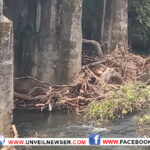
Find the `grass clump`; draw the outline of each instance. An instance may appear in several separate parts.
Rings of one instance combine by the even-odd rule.
[[[146,103],[150,101],[150,86],[147,86],[143,84],[139,84],[139,83],[130,87],[128,86],[121,86],[121,88],[119,90],[113,91],[111,95],[100,102],[98,101],[93,101],[90,103],[86,112],[85,118],[88,119],[99,119],[103,121],[112,120],[121,118],[130,113],[132,113],[140,110],[143,109],[146,104]]]
[[[150,114],[147,113],[145,114],[144,115],[139,117],[135,117],[135,119],[137,126],[137,130],[136,128],[139,137],[143,136],[146,137],[150,137]]]
[[[150,126],[150,114],[145,114],[141,117],[136,117],[135,120],[137,124],[137,125],[141,126],[145,125],[143,126],[148,125]]]

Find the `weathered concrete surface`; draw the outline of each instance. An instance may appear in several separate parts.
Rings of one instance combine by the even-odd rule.
[[[58,0],[57,7],[57,11],[58,15],[56,15],[57,20],[56,29],[56,41],[57,41],[55,50],[57,51],[56,68],[56,83],[67,83],[67,82],[72,80],[75,74],[80,71],[81,67],[82,46],[82,30],[81,26],[82,10],[82,0],[71,0],[70,2],[67,0]]]
[[[12,130],[11,126],[12,122],[12,118],[13,100],[13,27],[12,22],[5,17],[4,16],[0,16],[0,134],[4,135],[6,137],[12,137]]]
[[[116,44],[118,44],[120,42],[125,42],[127,45],[128,41],[128,0],[114,0],[114,6],[112,12],[113,10],[113,14],[112,31],[112,35],[111,39],[110,50],[114,50],[116,48]]]
[[[3,0],[0,0],[0,16],[4,15],[3,14]]]
[[[112,51],[120,41],[123,42],[127,43],[128,41],[128,0],[97,0],[93,1],[89,0],[84,0],[83,11],[83,34],[84,38],[89,39],[93,39],[97,41],[102,45],[103,49],[103,51]],[[85,13],[88,12],[87,14]]]
[[[46,81],[55,84],[61,84],[69,82],[74,76],[74,74],[80,71],[81,65],[82,34],[81,29],[82,3],[82,1],[76,0],[21,0],[15,0],[11,1],[9,0],[5,0],[5,7],[6,5],[5,14],[14,21],[15,29],[15,77],[32,76],[40,80]]]

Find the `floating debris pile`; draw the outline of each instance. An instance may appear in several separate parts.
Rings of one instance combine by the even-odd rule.
[[[43,111],[55,109],[64,109],[70,111],[75,111],[78,113],[82,112],[92,100],[102,101],[106,97],[110,94],[113,89],[119,89],[121,84],[131,84],[135,82],[140,76],[150,69],[150,57],[146,58],[134,54],[127,51],[122,51],[118,46],[111,54],[107,54],[102,58],[90,58],[86,56],[83,56],[83,66],[80,72],[69,85],[55,85],[53,86],[47,83],[39,81],[31,77],[27,77],[16,79],[14,81],[22,80],[35,81],[37,86],[34,86],[28,90],[29,88],[24,89],[24,91],[20,90],[15,90],[14,98],[15,102],[15,106],[17,109],[38,110]],[[89,64],[88,62],[89,59]]]

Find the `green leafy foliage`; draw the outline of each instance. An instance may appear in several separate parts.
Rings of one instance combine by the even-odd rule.
[[[146,125],[150,125],[150,114],[145,114],[141,117],[136,117],[135,120],[138,126],[139,124],[140,126],[143,125],[141,126]]]
[[[142,136],[146,137],[150,137],[150,114],[148,113],[144,114],[144,115],[139,117],[135,117],[134,120],[135,120],[137,125],[137,130],[136,128],[139,137],[143,137]]]
[[[148,0],[133,0],[131,1],[129,0],[129,42],[132,46],[132,50],[133,49],[141,54],[145,53],[146,54],[147,54],[150,47],[149,45],[150,37],[150,1]]]
[[[150,28],[150,1],[148,0],[134,0],[134,4],[132,5],[135,7],[133,7],[135,10],[137,14],[136,18],[140,24],[144,25],[145,28]]]
[[[118,119],[123,117],[128,114],[134,112],[141,110],[144,106],[148,102],[150,101],[150,86],[147,86],[143,84],[137,84],[135,85],[130,87],[126,86],[122,86],[120,89],[120,90],[115,91],[108,97],[101,102],[94,101],[90,104],[89,105],[87,110],[86,111],[85,119],[99,119],[103,121],[110,120]]]

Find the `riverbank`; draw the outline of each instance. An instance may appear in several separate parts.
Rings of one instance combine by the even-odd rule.
[[[141,110],[148,109],[150,105],[150,86],[141,83],[137,83],[129,87],[130,86],[120,86],[122,87],[118,90],[115,90],[107,97],[101,102],[96,101],[92,101],[89,105],[86,112],[86,118],[92,120],[98,120],[103,121],[116,120],[122,118],[123,118],[128,114],[129,114],[141,111]]]

